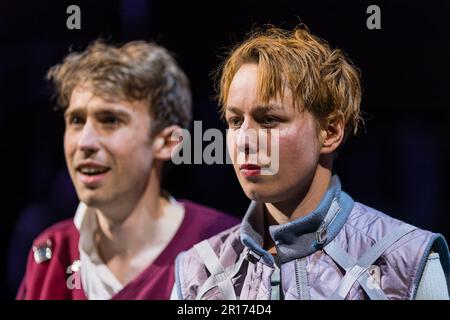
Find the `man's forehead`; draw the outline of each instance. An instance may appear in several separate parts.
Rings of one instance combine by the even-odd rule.
[[[66,115],[71,114],[83,114],[91,112],[95,114],[104,114],[131,115],[135,110],[134,106],[111,105],[97,104],[99,105],[91,104],[89,105],[77,105],[71,106],[67,108],[64,114]]]
[[[128,102],[123,100],[106,97],[89,89],[81,88],[76,88],[73,92],[66,112],[79,111],[85,111],[88,109],[94,109],[95,111],[126,112],[133,112],[136,108],[135,103]]]

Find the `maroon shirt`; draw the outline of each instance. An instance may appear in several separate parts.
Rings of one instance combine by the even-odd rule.
[[[210,208],[188,201],[182,200],[185,210],[184,218],[178,230],[163,252],[139,275],[111,299],[133,300],[154,299],[169,299],[174,282],[174,264],[176,256],[182,251],[187,250],[195,244],[239,223],[239,219]],[[35,261],[33,251],[30,251],[25,275],[17,295],[16,299],[64,299],[85,300],[86,296],[81,286],[73,289],[68,289],[67,280],[71,274],[67,272],[68,267],[75,261],[81,259],[78,248],[79,238],[79,233],[71,219],[56,224],[46,230],[35,239],[34,245],[39,246],[51,241],[52,258],[39,264]]]

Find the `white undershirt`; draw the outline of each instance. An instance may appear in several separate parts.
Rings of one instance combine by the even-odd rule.
[[[105,300],[109,299],[118,292],[123,289],[123,286],[101,259],[98,253],[94,240],[94,235],[98,227],[97,217],[93,209],[88,207],[84,203],[80,202],[74,218],[74,222],[80,234],[79,247],[81,267],[81,276],[82,286],[86,297],[90,300]]]
[[[74,223],[80,234],[79,246],[81,269],[81,279],[83,290],[88,300],[106,300],[110,299],[116,294],[124,288],[124,287],[102,260],[99,255],[94,240],[94,235],[98,228],[98,222],[94,209],[90,208],[82,202],[80,202],[74,218]],[[176,201],[173,197],[169,196],[169,200],[171,204],[175,204],[179,207],[183,208],[181,204]]]

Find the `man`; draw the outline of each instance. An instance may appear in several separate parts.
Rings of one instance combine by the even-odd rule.
[[[173,285],[174,261],[176,254],[198,242],[236,224],[238,219],[188,201],[179,202],[161,189],[161,178],[164,162],[169,160],[178,142],[170,138],[176,130],[188,127],[191,119],[191,96],[187,78],[167,51],[157,45],[140,41],[131,42],[120,47],[115,47],[97,41],[80,53],[72,53],[48,72],[48,77],[55,85],[59,105],[64,111],[65,124],[64,151],[68,169],[80,202],[74,219],[56,224],[38,236],[29,255],[26,273],[17,295],[17,299],[168,299]]]
[[[448,246],[442,236],[414,227],[355,201],[343,191],[338,176],[332,174],[333,156],[349,134],[357,130],[360,117],[361,90],[359,73],[341,51],[331,49],[327,43],[314,36],[304,27],[289,31],[271,28],[264,32],[256,32],[232,51],[221,68],[219,96],[223,114],[228,124],[228,145],[238,179],[245,193],[252,201],[241,224],[200,243],[177,257],[175,296],[180,299],[442,299],[448,299],[448,282],[450,271]],[[265,131],[270,143],[260,143]]]

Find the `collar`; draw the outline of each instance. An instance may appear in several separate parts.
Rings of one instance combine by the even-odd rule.
[[[305,216],[281,225],[274,225],[269,227],[269,232],[275,243],[277,251],[277,259],[282,263],[307,256],[315,252],[333,240],[342,228],[348,217],[353,207],[354,203],[353,199],[347,194],[341,190],[341,184],[337,175],[333,175],[327,190],[316,209]],[[241,241],[248,249],[261,258],[264,263],[272,266],[275,260],[271,254],[262,248],[263,244],[264,228],[264,203],[252,201],[244,217],[240,227]]]
[[[84,203],[80,202],[74,218],[74,223],[80,235],[78,247],[79,247],[81,268],[81,276],[82,286],[86,296],[89,299],[109,299],[115,294],[122,290],[123,286],[109,269],[99,256],[94,239],[94,235],[98,227],[97,217],[93,208],[89,207]]]
[[[89,255],[93,255],[96,251],[94,240],[94,235],[98,228],[98,224],[96,215],[94,209],[90,208],[84,202],[80,202],[76,211],[74,219],[74,223],[80,235],[79,247],[80,251],[83,251]]]
[[[90,254],[95,246],[93,242],[93,236],[96,231],[98,227],[97,217],[93,208],[87,206],[84,202],[80,202],[77,208],[73,221],[77,230],[79,231],[80,235],[80,249],[86,250]],[[170,204],[182,206],[172,195],[163,190],[163,195],[166,196]]]
[[[84,203],[80,202],[74,218],[74,223],[80,235],[78,247],[79,247],[81,267],[81,276],[82,286],[86,296],[89,299],[109,299],[124,288],[100,257],[98,253],[94,239],[94,235],[98,228],[98,223],[96,214],[94,209],[88,206]],[[182,205],[178,202],[169,194],[166,194],[171,204]]]

